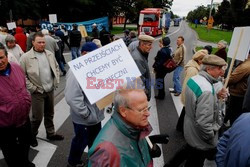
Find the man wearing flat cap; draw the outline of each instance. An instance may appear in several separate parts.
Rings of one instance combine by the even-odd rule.
[[[188,150],[186,166],[202,167],[205,159],[214,160],[216,151],[216,147],[218,139],[218,131],[220,127],[220,117],[218,113],[218,105],[217,107],[218,98],[226,98],[227,92],[225,88],[223,88],[217,93],[214,88],[214,83],[218,82],[218,78],[224,74],[227,64],[223,59],[217,56],[213,55],[206,55],[202,60],[203,65],[202,66],[200,72],[196,75],[190,78],[187,82],[185,93],[185,108],[186,114],[184,120],[184,136],[187,143],[186,149]]]
[[[152,37],[148,35],[140,35],[138,39],[139,39],[139,43],[138,47],[131,52],[131,54],[141,73],[141,79],[145,88],[145,92],[147,96],[147,100],[149,101],[151,97],[151,83],[150,72],[148,64],[148,56],[150,51],[152,47],[152,44],[155,39]]]

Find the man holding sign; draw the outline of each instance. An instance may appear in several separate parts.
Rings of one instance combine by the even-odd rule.
[[[145,92],[147,96],[147,100],[149,101],[151,97],[151,81],[149,68],[148,63],[148,57],[149,53],[152,48],[152,43],[156,39],[148,35],[140,35],[139,38],[139,46],[131,52],[131,54],[135,62],[141,73],[141,79],[144,84],[145,88]]]
[[[70,112],[74,128],[75,135],[72,140],[70,152],[68,160],[68,167],[83,166],[80,161],[83,152],[86,146],[91,147],[94,140],[101,129],[101,122],[104,118],[104,112],[99,110],[95,104],[91,105],[83,90],[81,88],[76,78],[71,69],[70,69],[67,75],[67,78],[65,90],[65,98],[67,102],[70,107]],[[82,47],[81,51],[83,56],[87,53],[97,49],[96,43],[91,42],[86,42]]]

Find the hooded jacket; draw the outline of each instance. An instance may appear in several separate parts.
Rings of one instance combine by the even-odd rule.
[[[14,36],[16,40],[16,43],[20,46],[24,53],[25,51],[26,53],[26,48],[27,38],[25,34],[23,33],[23,29],[21,27],[17,27],[16,30],[16,34]]]

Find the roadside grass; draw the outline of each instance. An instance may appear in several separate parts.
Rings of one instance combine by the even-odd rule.
[[[111,29],[111,34],[122,34],[124,30],[123,31],[123,27],[113,27],[112,31]],[[132,30],[137,31],[137,28],[135,27],[128,27],[125,29],[127,29],[131,31]]]
[[[195,24],[190,24],[189,22],[189,25],[192,29],[196,31],[198,35],[200,40],[205,41],[216,43],[221,40],[224,40],[229,44],[232,37],[232,33],[234,32],[231,31],[225,31],[214,29],[212,29],[209,31],[208,32],[206,27],[202,25],[198,25],[196,29],[195,26]]]

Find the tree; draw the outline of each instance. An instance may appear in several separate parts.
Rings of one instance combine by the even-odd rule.
[[[209,13],[209,8],[208,10],[205,6],[201,5],[203,6],[200,6],[196,9],[188,13],[187,18],[190,22],[194,22],[197,18],[199,20],[204,18],[205,16],[208,17]]]

